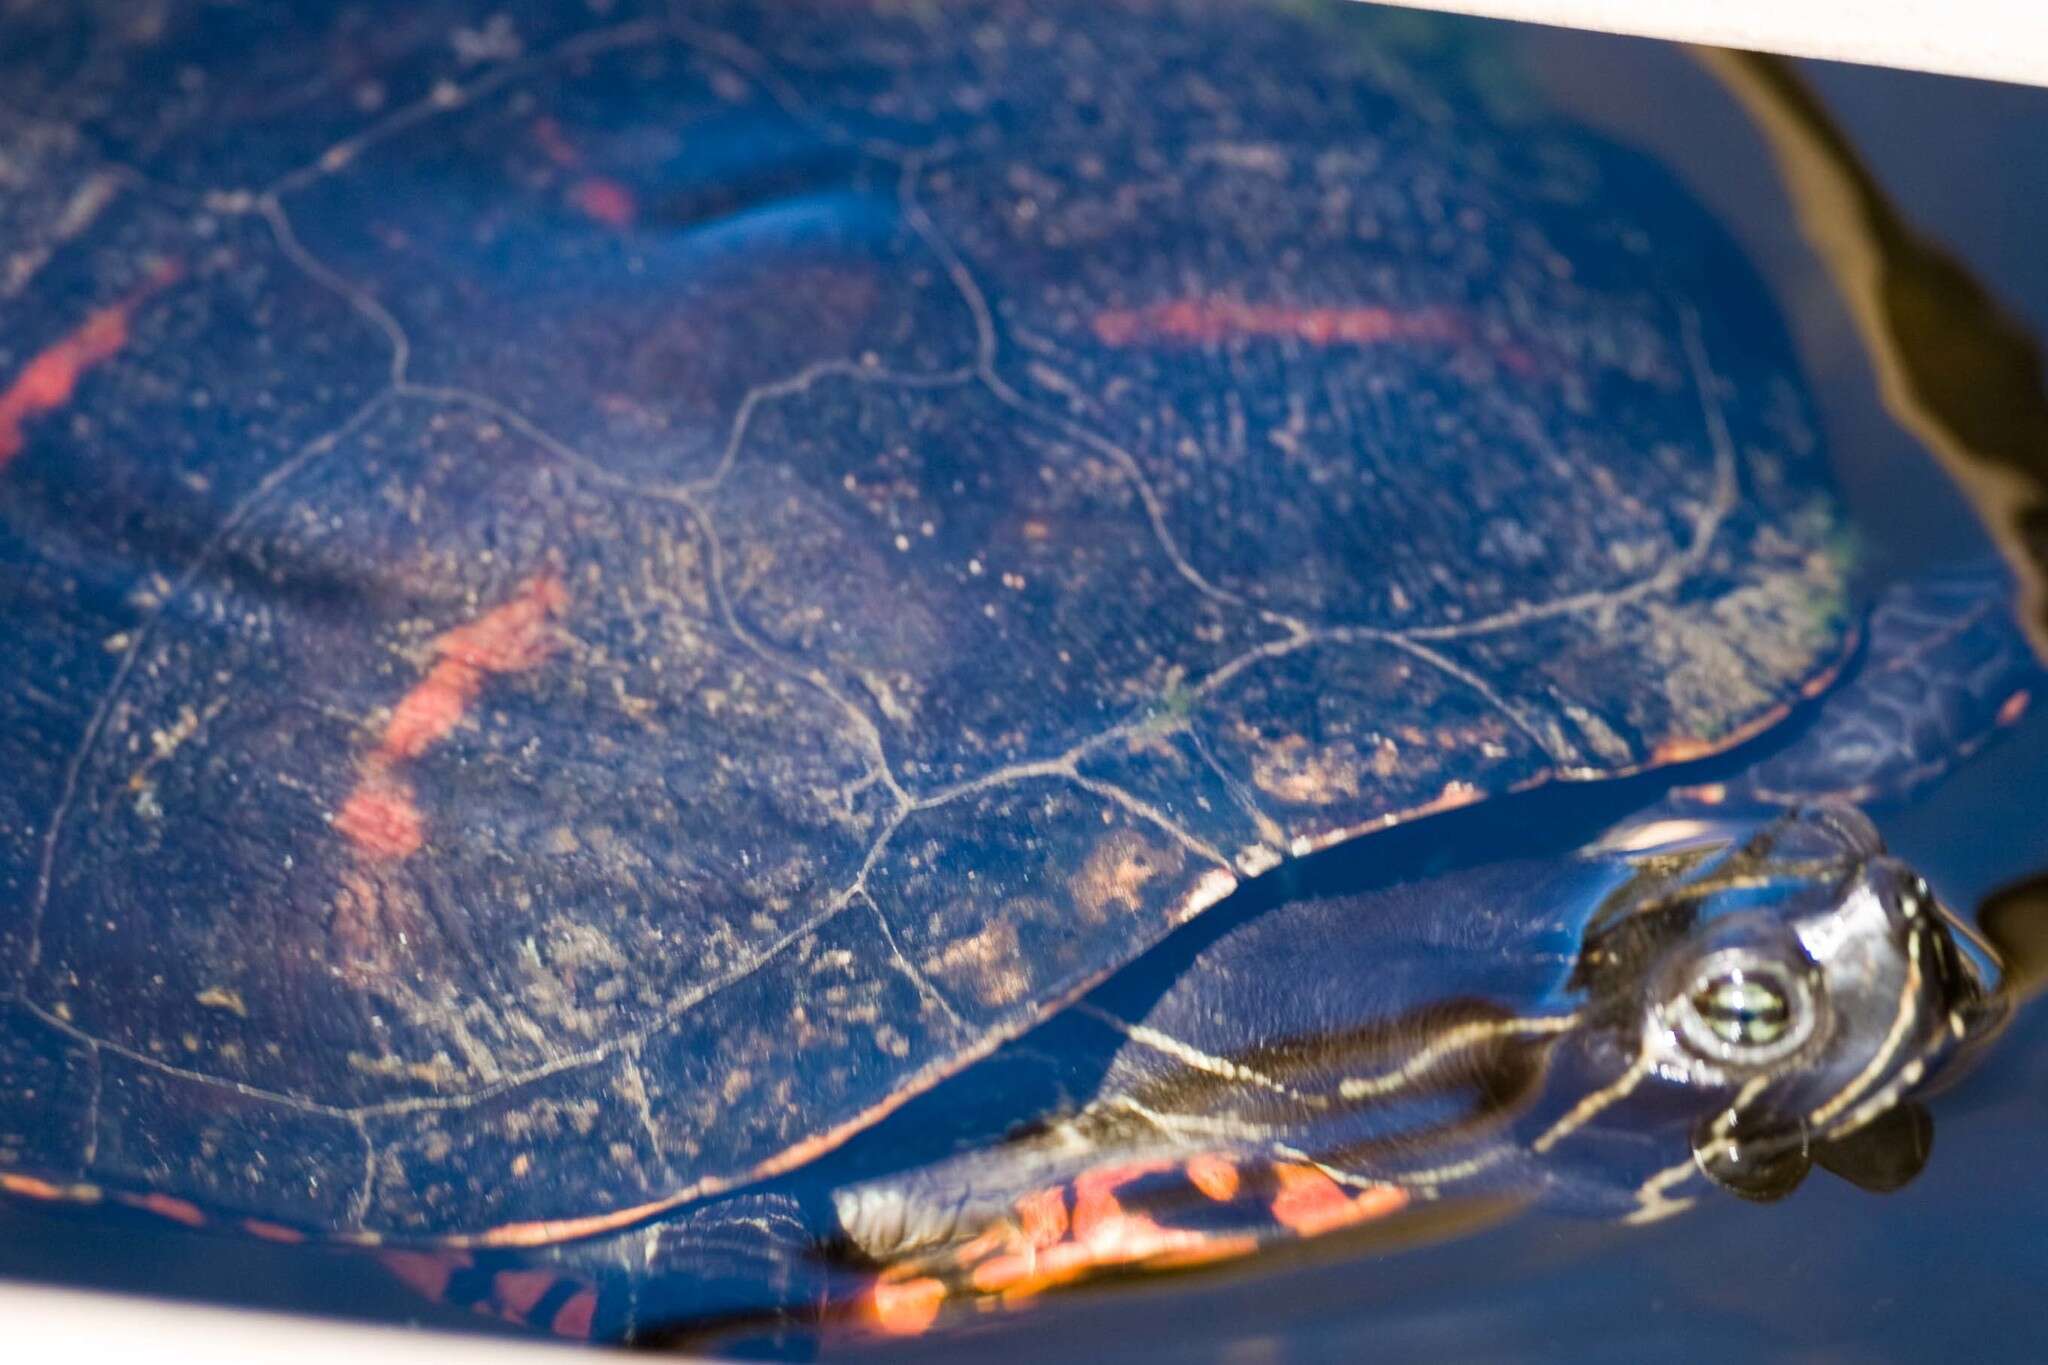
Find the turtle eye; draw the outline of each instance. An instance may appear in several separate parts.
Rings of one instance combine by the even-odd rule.
[[[1793,1002],[1779,983],[1749,971],[1733,970],[1716,975],[1695,988],[1690,999],[1691,1010],[1701,1026],[1728,1047],[1740,1049],[1767,1048],[1781,1040],[1791,1028]]]
[[[1697,962],[1660,1012],[1684,1049],[1705,1062],[1740,1073],[1762,1070],[1799,1052],[1817,1030],[1819,1002],[1810,973],[1801,971],[1774,954],[1759,949],[1735,948],[1716,952]]]

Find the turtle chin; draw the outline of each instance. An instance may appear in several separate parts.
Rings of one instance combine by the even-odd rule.
[[[1908,866],[1886,855],[1866,856],[1820,905],[1779,919],[1737,914],[1710,927],[1697,951],[1666,967],[1651,998],[1644,1055],[1662,1075],[1733,1092],[1728,1107],[1695,1126],[1692,1151],[1702,1172],[1748,1199],[1771,1199],[1789,1192],[1815,1163],[1869,1189],[1894,1189],[1916,1174],[1932,1141],[1931,1121],[1912,1100],[1944,1076],[1953,1060],[1997,1026],[2005,1012],[1995,963]]]

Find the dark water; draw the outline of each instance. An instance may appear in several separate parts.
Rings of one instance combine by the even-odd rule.
[[[2038,1358],[2048,1346],[2039,1293],[2047,1273],[2048,1009],[2020,1019],[1983,1067],[1939,1100],[1936,1155],[1916,1183],[1882,1199],[1819,1179],[1776,1207],[1711,1200],[1689,1215],[1640,1230],[1531,1216],[1471,1240],[1380,1258],[1065,1296],[1036,1311],[895,1351],[905,1358],[1078,1356],[1238,1361],[1429,1357],[1498,1360],[1691,1359],[1738,1352],[1778,1359],[1849,1361],[1945,1356]],[[1822,423],[1876,577],[1900,576],[1982,552],[1967,506],[1882,410],[1843,310],[1793,232],[1761,142],[1711,81],[1679,51],[1638,42],[1526,30],[1515,39],[1548,90],[1624,141],[1651,149],[1729,221],[1780,292],[1818,398]],[[2016,313],[2047,326],[2048,92],[1809,64],[1803,68],[1908,214],[1957,250]],[[0,1275],[481,1330],[469,1315],[418,1302],[357,1257],[255,1246],[158,1224],[0,1206]],[[1886,838],[1958,907],[2048,866],[2048,708],[2040,708],[2001,742],[1912,807],[1879,815]]]

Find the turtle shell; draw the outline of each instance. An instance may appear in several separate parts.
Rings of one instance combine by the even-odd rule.
[[[1714,751],[1762,728],[1825,678],[1844,647],[1839,527],[1781,326],[1745,262],[1675,182],[1517,86],[1471,30],[1392,22],[1347,5],[699,5],[668,13],[490,5],[300,6],[285,17],[175,6],[144,25],[124,3],[34,10],[4,20],[6,325],[0,368],[0,796],[0,1170],[14,1190],[103,1189],[344,1236],[530,1243],[596,1230],[807,1159],[1053,1010],[1255,874],[1353,835],[1549,780],[1621,774]]]

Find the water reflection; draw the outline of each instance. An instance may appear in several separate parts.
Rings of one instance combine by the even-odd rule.
[[[1913,226],[1788,61],[1766,55],[1700,48],[1700,56],[1745,103],[1771,142],[1804,231],[1841,290],[1877,370],[1886,406],[1937,458],[1964,492],[2025,587],[2022,613],[2041,656],[2048,659],[2048,403],[2040,344],[1957,256]]]

